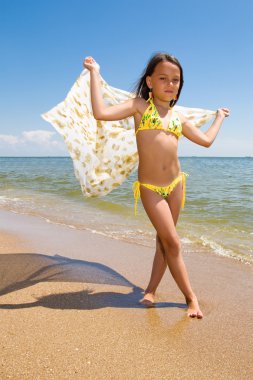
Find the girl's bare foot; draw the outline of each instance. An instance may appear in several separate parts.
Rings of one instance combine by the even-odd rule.
[[[197,317],[199,319],[203,318],[203,314],[200,309],[197,298],[195,295],[194,297],[190,299],[186,299],[186,302],[188,306],[187,316],[193,318]]]
[[[139,301],[140,304],[147,307],[153,307],[155,303],[154,300],[154,294],[150,293],[145,293],[144,297]]]

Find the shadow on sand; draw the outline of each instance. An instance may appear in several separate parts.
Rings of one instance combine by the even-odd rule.
[[[40,254],[26,253],[28,254],[4,254],[0,255],[0,296],[29,287],[42,282],[75,282],[87,284],[102,284],[129,287],[132,290],[127,294],[116,292],[95,292],[87,287],[87,289],[81,291],[47,295],[39,298],[34,302],[21,304],[0,304],[0,309],[17,309],[41,306],[54,309],[74,309],[81,310],[96,309],[108,307],[123,308],[144,308],[137,303],[143,295],[143,289],[136,286],[114,270],[107,266],[99,263],[72,259],[57,255],[51,256]],[[178,303],[164,303],[156,303],[155,307],[160,308],[169,307],[186,308],[186,304]]]

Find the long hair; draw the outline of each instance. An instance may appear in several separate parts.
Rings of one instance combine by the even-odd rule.
[[[146,68],[143,73],[139,81],[138,81],[135,89],[136,97],[141,97],[145,99],[146,101],[149,97],[149,94],[150,90],[147,85],[146,80],[147,76],[151,76],[152,75],[154,71],[156,66],[161,62],[170,62],[174,64],[179,68],[180,72],[180,83],[177,98],[170,101],[170,107],[173,107],[176,103],[179,98],[184,81],[183,76],[183,70],[181,65],[179,61],[174,56],[164,53],[158,53],[154,55],[153,55],[148,63]]]

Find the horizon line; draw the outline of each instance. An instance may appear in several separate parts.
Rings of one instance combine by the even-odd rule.
[[[202,156],[194,155],[190,155],[188,156],[179,156],[179,158],[253,158],[253,156],[245,155],[247,156]],[[0,158],[68,158],[72,159],[71,156],[49,156],[43,155],[45,156],[0,156]]]

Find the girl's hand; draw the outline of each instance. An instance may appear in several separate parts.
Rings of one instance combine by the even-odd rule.
[[[229,109],[225,108],[221,108],[217,110],[217,116],[219,116],[223,118],[227,117],[231,114],[230,113]]]
[[[94,57],[89,56],[85,58],[83,62],[83,66],[89,70],[90,71],[94,71],[99,73],[100,69],[100,67],[98,63],[92,58]]]

